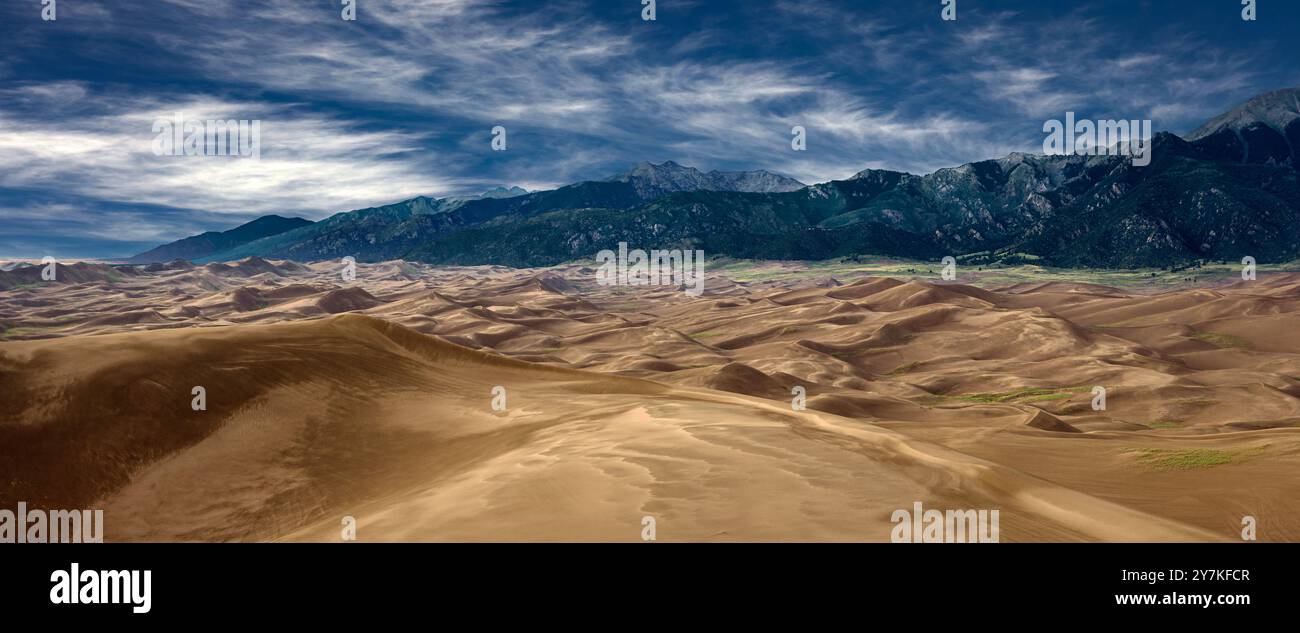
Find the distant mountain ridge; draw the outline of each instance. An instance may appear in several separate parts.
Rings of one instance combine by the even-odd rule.
[[[1199,144],[1226,160],[1237,160],[1244,163],[1289,165],[1300,168],[1300,88],[1290,88],[1262,94],[1210,121],[1187,136],[1188,141]]]
[[[277,216],[266,216],[223,233],[209,232],[164,245],[130,258],[127,263],[144,264],[183,259],[203,262],[228,260],[221,253],[246,251],[254,253],[264,246],[279,243],[288,243],[310,234],[306,231],[294,232],[294,229],[305,229],[315,223],[299,218],[288,219]],[[415,213],[435,213],[456,208],[467,201],[483,199],[501,200],[528,194],[528,190],[517,187],[497,187],[477,196],[461,196],[438,199],[419,197],[395,205],[352,212],[359,214],[353,218],[370,220],[408,216]],[[261,242],[263,246],[249,247],[251,243],[270,238],[279,238],[278,242],[274,240]]]
[[[607,182],[622,182],[632,184],[640,197],[649,200],[674,192],[691,191],[785,192],[797,190],[807,186],[797,180],[762,170],[738,172],[723,172],[715,170],[707,173],[691,167],[684,167],[671,160],[660,164],[642,162],[629,171],[606,179]]]
[[[531,193],[526,189],[514,186],[508,188],[504,187],[497,187],[485,192],[477,197],[486,198],[505,198],[514,197]]]
[[[288,218],[276,215],[266,215],[230,230],[222,232],[207,232],[157,247],[128,259],[127,263],[138,264],[146,264],[166,262],[178,259],[193,260],[231,249],[255,240],[312,224],[311,221],[301,218]]]
[[[418,198],[391,205],[338,214],[320,222],[256,240],[205,257],[208,262],[253,256],[313,260],[353,256],[365,262],[401,258],[444,264],[548,265],[590,256],[621,241],[657,248],[692,247],[713,255],[768,259],[815,259],[876,254],[928,260],[951,255],[968,262],[1033,261],[1068,267],[1166,267],[1252,255],[1262,262],[1300,258],[1300,185],[1294,148],[1300,148],[1300,90],[1290,89],[1263,94],[1212,120],[1185,139],[1162,131],[1152,139],[1152,164],[1137,168],[1128,156],[1044,156],[1018,153],[918,175],[869,168],[846,180],[808,186],[769,172],[703,172],[671,162],[642,164],[611,178],[502,198],[440,199]]]
[[[672,192],[693,190],[698,187],[744,191],[790,190],[804,187],[798,181],[767,172],[702,172],[670,162],[657,165],[643,163],[629,172],[605,181],[585,181],[547,191],[527,192],[517,187],[491,195],[437,199],[421,197],[389,205],[336,214],[313,225],[237,246],[225,251],[203,257],[199,261],[227,261],[250,256],[310,260],[337,258],[350,255],[365,261],[401,258],[418,249],[432,237],[494,220],[521,219],[560,209],[591,208],[630,209]]]

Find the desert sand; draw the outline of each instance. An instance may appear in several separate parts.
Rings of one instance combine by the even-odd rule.
[[[438,268],[404,262],[360,264],[354,281],[343,281],[337,263],[302,264],[251,259],[231,264],[112,267],[92,262],[61,266],[56,282],[43,282],[34,266],[0,274],[0,507],[103,508],[107,541],[340,541],[342,517],[356,517],[358,541],[642,541],[642,517],[654,517],[657,541],[889,541],[892,513],[920,501],[929,509],[999,509],[1001,541],[1241,541],[1242,516],[1256,516],[1261,541],[1300,541],[1300,283],[1300,275],[1264,274],[1257,280],[1158,293],[1048,281],[991,288],[929,279],[873,277],[739,282],[715,272],[698,299],[671,287],[601,287],[588,266],[519,270],[497,267]],[[190,407],[196,385],[206,389],[206,411]],[[1094,411],[1092,389],[1106,388],[1107,408]],[[794,387],[806,389],[806,411],[792,405]],[[505,389],[505,411],[492,408],[496,386]]]

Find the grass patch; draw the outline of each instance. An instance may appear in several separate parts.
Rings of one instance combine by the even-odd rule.
[[[911,362],[895,368],[886,374],[888,376],[900,376],[908,373],[920,364],[917,362]]]
[[[1247,349],[1251,348],[1250,342],[1240,337],[1222,333],[1212,332],[1200,332],[1191,337],[1197,340],[1209,343],[1218,347],[1224,348]]]
[[[1161,471],[1180,471],[1202,469],[1231,463],[1234,461],[1233,454],[1227,451],[1212,449],[1135,449],[1131,451],[1140,463]]]
[[[958,282],[987,288],[1023,282],[1056,281],[1099,284],[1143,293],[1202,287],[1216,282],[1240,280],[1240,265],[1235,262],[1204,262],[1202,266],[1174,270],[1153,268],[1133,269],[1066,269],[1042,266],[1037,256],[1021,253],[986,253],[961,256]],[[941,267],[938,261],[920,261],[866,255],[855,257],[815,261],[749,260],[720,257],[708,260],[708,270],[741,282],[790,281],[816,276],[833,276],[846,284],[864,276],[884,276],[936,281]],[[1258,267],[1260,273],[1300,271],[1300,260],[1277,264],[1263,264]],[[975,260],[990,257],[1005,257],[1007,262],[979,263]]]
[[[1070,399],[1074,394],[1091,392],[1091,387],[1083,386],[1077,387],[1028,388],[1005,392],[950,395],[940,394],[928,394],[915,399],[920,403],[930,405],[937,405],[947,403],[967,403],[990,404],[1015,403],[1030,403]],[[912,363],[893,370],[897,372],[904,368],[910,369],[916,365]]]
[[[1171,419],[1161,420],[1146,424],[1147,427],[1153,429],[1161,429],[1178,428],[1185,422],[1183,420]]]
[[[1029,397],[1037,396],[1050,395],[1057,393],[1054,389],[1032,388],[1008,392],[992,393],[984,393],[970,394],[954,397],[958,400],[969,402],[983,403],[987,404],[994,403],[1002,403]]]
[[[17,327],[8,327],[0,326],[0,340],[7,340],[14,338],[28,336],[43,333],[55,329],[50,327],[37,327],[33,326]]]
[[[1067,388],[1029,388],[1006,392],[968,394],[956,396],[951,396],[951,398],[959,401],[991,404],[1013,402],[1036,402],[1065,399],[1071,398],[1074,393],[1089,391],[1090,387],[1069,387]]]
[[[1093,327],[1104,328],[1127,328],[1146,327],[1163,324],[1163,322],[1157,319],[1155,320],[1147,316],[1140,316],[1122,321],[1104,324],[1099,324]]]

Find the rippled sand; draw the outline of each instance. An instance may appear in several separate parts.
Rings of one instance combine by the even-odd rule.
[[[358,540],[641,540],[643,517],[654,517],[657,540],[888,541],[896,509],[998,509],[1002,541],[1239,541],[1243,515],[1258,518],[1260,540],[1300,541],[1300,278],[1290,275],[1155,295],[1082,284],[1036,283],[993,289],[876,277],[743,284],[712,274],[703,298],[664,287],[599,287],[590,269],[434,268],[402,262],[360,265],[355,281],[342,281],[336,265],[251,260],[236,264],[123,269],[88,263],[61,267],[58,283],[41,283],[37,268],[0,274],[0,507],[103,508],[108,541],[340,540],[343,516],[356,517]],[[191,410],[194,386],[206,388],[207,411]],[[1092,389],[1107,389],[1107,409],[1094,412]],[[792,406],[794,387],[806,389],[806,411]],[[504,388],[506,409],[493,411],[494,386]]]

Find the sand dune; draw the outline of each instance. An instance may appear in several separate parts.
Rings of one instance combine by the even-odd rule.
[[[1259,282],[1149,295],[1089,284],[1049,282],[992,288],[870,277],[787,287],[714,278],[700,299],[668,288],[602,287],[575,265],[544,270],[433,268],[402,262],[360,265],[355,282],[344,282],[331,262],[307,265],[252,259],[233,264],[122,269],[88,265],[52,284],[28,281],[30,267],[0,273],[0,336],[0,508],[22,501],[49,507],[104,507],[109,540],[339,540],[341,517],[357,517],[359,540],[640,540],[642,516],[655,517],[659,540],[889,540],[891,512],[920,501],[933,508],[1000,509],[1002,540],[1237,541],[1242,515],[1258,517],[1261,540],[1300,540],[1300,350],[1293,341],[1300,278],[1262,275]],[[206,388],[207,410],[191,410],[194,386]],[[1104,411],[1090,406],[1097,386],[1108,392]],[[506,389],[506,411],[491,408],[497,386]],[[795,386],[805,389],[807,410],[791,406]]]

